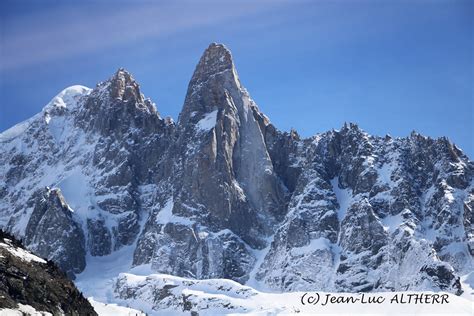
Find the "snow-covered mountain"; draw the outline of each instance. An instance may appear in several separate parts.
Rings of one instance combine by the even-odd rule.
[[[178,122],[160,116],[153,102],[143,96],[137,83],[127,71],[119,69],[110,79],[91,89],[77,85],[63,90],[36,116],[0,134],[0,226],[24,240],[29,249],[56,262],[72,277],[76,276],[79,287],[107,300],[124,296],[115,282],[96,283],[94,290],[86,282],[98,281],[105,267],[114,267],[112,277],[135,271],[166,274],[191,279],[228,279],[266,291],[299,291],[366,292],[420,290],[440,290],[458,294],[462,292],[461,277],[474,272],[474,163],[446,138],[433,139],[414,133],[405,138],[370,136],[353,123],[303,140],[296,131],[280,132],[260,110],[240,82],[230,51],[222,44],[211,44],[203,54],[192,77]]]

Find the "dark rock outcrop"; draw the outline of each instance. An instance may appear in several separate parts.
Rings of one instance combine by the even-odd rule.
[[[35,205],[25,230],[25,244],[33,251],[39,255],[55,262],[71,277],[74,277],[74,273],[81,272],[85,267],[85,244],[83,232],[81,228],[72,218],[72,211],[66,203],[59,189],[46,189],[37,191],[33,197]]]
[[[20,242],[15,239],[12,235],[7,234],[0,230],[0,313],[2,313],[2,309],[17,310],[18,304],[29,305],[39,312],[48,312],[54,315],[97,315],[90,304],[61,270],[51,261],[44,260],[32,254],[24,249]]]

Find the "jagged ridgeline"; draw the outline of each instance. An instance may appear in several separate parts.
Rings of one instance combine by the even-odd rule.
[[[0,230],[0,310],[5,316],[10,312],[16,315],[15,311],[32,312],[47,312],[56,315],[97,315],[90,304],[60,269],[51,261],[47,261],[33,254],[25,249],[22,244],[11,235]]]
[[[92,89],[76,86],[65,89],[34,117],[0,134],[0,226],[25,241],[28,248],[58,264],[72,277],[83,270],[91,257],[104,256],[128,246],[134,248],[133,265],[149,265],[152,271],[195,279],[224,278],[277,290],[373,291],[442,290],[458,294],[462,292],[459,277],[473,270],[474,230],[474,163],[446,138],[433,139],[414,133],[404,138],[370,136],[354,124],[303,139],[295,132],[280,132],[259,109],[241,84],[230,51],[222,44],[211,44],[202,55],[190,82],[178,123],[161,117],[154,104],[141,93],[139,85],[127,71],[120,69],[111,78]]]

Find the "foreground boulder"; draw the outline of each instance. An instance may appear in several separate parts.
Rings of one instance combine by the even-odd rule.
[[[97,315],[93,308],[88,301],[60,269],[51,261],[47,261],[35,255],[28,251],[12,236],[0,230],[0,314],[7,314],[15,311],[30,312],[46,312],[56,315]]]

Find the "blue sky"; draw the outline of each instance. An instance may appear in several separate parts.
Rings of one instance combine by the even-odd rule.
[[[62,89],[73,84],[80,84],[92,87],[111,76],[120,66],[129,70],[140,84],[145,95],[154,101],[162,115],[177,118],[182,106],[188,82],[203,50],[212,42],[221,42],[231,49],[241,80],[261,109],[282,130],[297,129],[304,137],[342,126],[345,121],[355,122],[367,132],[378,135],[406,136],[413,130],[432,137],[447,136],[473,159],[474,155],[474,7],[472,1],[425,0],[421,1],[350,0],[344,1],[183,1],[24,1],[2,0],[0,4],[0,130],[4,130],[40,111],[44,105]]]

